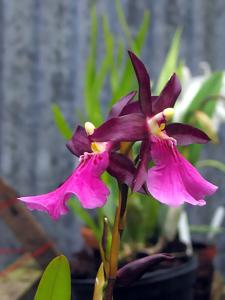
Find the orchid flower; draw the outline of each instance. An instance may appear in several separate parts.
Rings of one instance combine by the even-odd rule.
[[[125,156],[113,150],[114,145],[110,142],[91,142],[88,137],[93,133],[95,128],[93,124],[89,122],[85,122],[85,127],[78,126],[72,138],[67,144],[68,149],[74,154],[79,157],[79,164],[73,172],[58,188],[51,192],[36,196],[19,197],[19,200],[24,201],[29,209],[34,210],[34,209],[47,212],[54,219],[60,218],[59,216],[67,213],[68,209],[65,202],[73,195],[77,197],[84,208],[90,209],[98,207],[102,207],[105,203],[109,194],[109,190],[100,177],[106,170],[120,182],[131,185],[133,180],[133,175],[135,172],[135,167],[131,160]],[[115,104],[109,114],[108,119],[118,116],[127,104],[132,100],[136,93],[137,92],[131,92]]]
[[[98,142],[105,141],[111,142],[130,141],[143,141],[140,148],[139,163],[134,177],[133,186],[133,190],[138,191],[143,184],[147,184],[148,191],[159,201],[171,206],[177,206],[186,202],[196,205],[205,205],[204,196],[211,195],[217,190],[217,187],[203,178],[200,174],[179,152],[176,145],[188,145],[194,143],[207,143],[210,139],[203,131],[186,124],[179,123],[167,124],[172,119],[174,112],[174,105],[181,91],[181,86],[175,73],[167,83],[159,96],[152,96],[149,75],[144,65],[138,57],[130,51],[129,53],[130,57],[135,71],[139,86],[139,101],[128,103],[121,113],[121,116],[112,118],[96,129],[90,137],[93,140]],[[149,160],[153,160],[155,167],[148,169]]]

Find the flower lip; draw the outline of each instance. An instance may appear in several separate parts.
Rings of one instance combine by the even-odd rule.
[[[162,203],[172,206],[177,206],[182,204],[185,202],[195,205],[203,206],[206,203],[204,199],[205,197],[213,194],[217,189],[217,187],[204,179],[201,175],[179,152],[174,144],[171,144],[169,140],[163,140],[157,137],[152,139],[151,148],[151,156],[155,164],[156,165],[148,170],[147,187],[152,196]]]

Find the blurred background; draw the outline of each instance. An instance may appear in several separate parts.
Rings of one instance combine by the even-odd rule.
[[[114,71],[119,73],[125,64],[127,57],[126,49],[132,48],[142,58],[149,70],[153,83],[157,81],[174,38],[179,64],[170,63],[178,68],[183,65],[183,84],[199,82],[214,71],[225,69],[225,2],[221,0],[169,0],[112,1],[106,0],[84,0],[80,1],[68,0],[0,0],[0,171],[1,177],[21,195],[44,193],[54,188],[64,180],[74,168],[75,160],[65,146],[66,141],[57,128],[54,118],[59,108],[71,129],[91,115],[87,110],[88,95],[86,83],[88,82],[87,70],[91,53],[96,63],[96,70],[102,69],[100,87],[102,91],[97,93],[102,105],[102,111],[105,112],[114,96],[122,96],[110,79],[109,71],[110,67],[106,62],[102,68],[102,63],[110,51],[117,57],[119,62]],[[35,212],[34,214],[57,244],[60,250],[69,256],[75,251],[79,250],[83,242],[79,234],[79,221],[70,213],[57,222],[52,222],[47,215]],[[201,170],[208,179],[220,187],[218,193],[209,199],[206,208],[187,207],[191,224],[209,224],[216,208],[225,204],[224,191],[225,176],[221,170],[207,167]],[[213,159],[225,163],[224,153],[225,149],[225,125],[217,122],[215,126],[218,130],[219,144],[206,145],[201,154],[201,159]],[[18,247],[18,241],[0,218],[0,247]],[[219,234],[216,239],[219,255],[216,261],[217,268],[225,272],[225,234]],[[5,267],[13,258],[6,255],[0,255],[0,269]],[[221,88],[215,94],[225,95],[225,85],[221,83]],[[186,98],[193,98],[197,88],[193,87]],[[135,46],[132,41],[140,31],[139,44]],[[223,119],[221,115],[213,120]],[[95,97],[93,88],[91,96]],[[133,89],[138,88],[135,83]],[[222,112],[222,105],[218,111]],[[94,114],[95,104],[92,108]],[[204,235],[199,238],[205,239]]]

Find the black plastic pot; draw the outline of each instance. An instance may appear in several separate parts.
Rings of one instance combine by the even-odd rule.
[[[214,270],[214,266],[213,261],[216,255],[216,246],[213,244],[207,244],[198,242],[194,242],[193,245],[199,263],[197,273],[197,278],[195,286],[195,295],[194,300],[210,300],[211,298],[211,292],[213,277]]]
[[[139,280],[134,284],[128,287],[116,286],[114,293],[114,300],[184,300],[193,300],[193,288],[196,278],[197,260],[194,256],[187,261],[179,266],[175,266],[170,268],[159,270],[147,273]],[[92,300],[93,295],[94,281],[93,279],[86,279],[80,280],[76,279],[72,279],[72,300]]]

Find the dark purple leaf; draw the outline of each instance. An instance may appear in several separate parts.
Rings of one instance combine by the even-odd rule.
[[[152,113],[151,94],[150,79],[147,71],[144,65],[140,59],[133,53],[130,51],[128,51],[133,67],[135,71],[139,86],[139,96],[140,106],[142,111],[145,115],[150,116]]]
[[[172,137],[177,140],[177,144],[180,145],[186,145],[198,143],[196,144],[202,144],[206,143],[210,141],[210,138],[201,130],[194,127],[190,125],[179,123],[174,123],[167,125],[165,129],[168,135]]]
[[[132,187],[133,192],[137,192],[142,187],[146,180],[148,169],[148,162],[150,158],[150,144],[148,140],[147,140],[142,143],[140,151],[140,161],[137,169],[135,173],[134,179]]]
[[[181,87],[180,82],[178,78],[175,73],[174,73],[170,79],[167,83],[162,91],[156,100],[156,101],[153,102],[153,109],[154,113],[158,113],[169,107],[174,107],[174,105],[181,91]]]
[[[136,170],[134,165],[132,161],[127,157],[121,154],[112,152],[110,155],[110,161],[109,166],[107,169],[108,173],[112,176],[116,178],[119,182],[127,184],[129,187],[132,184],[134,175]]]
[[[71,139],[71,140],[68,141],[66,145],[69,150],[75,155],[79,157],[81,155],[85,152],[92,152],[89,139],[85,130],[82,126],[78,126]]]
[[[166,254],[158,254],[150,256],[149,256],[139,259],[138,259],[127,264],[123,267],[117,271],[117,283],[126,286],[131,284],[136,281],[143,275],[161,262],[165,260],[169,260],[173,259],[173,256]]]
[[[134,97],[136,95],[136,91],[132,91],[134,92],[131,92],[116,103],[114,104],[109,114],[107,119],[110,119],[114,117],[118,117],[122,111]]]
[[[145,117],[141,114],[135,113],[137,114],[130,114],[116,118],[112,118],[101,125],[100,127],[96,128],[94,132],[90,137],[92,141],[103,142],[112,141],[116,142],[123,141],[131,141],[142,140],[148,137],[148,130],[147,132]]]

